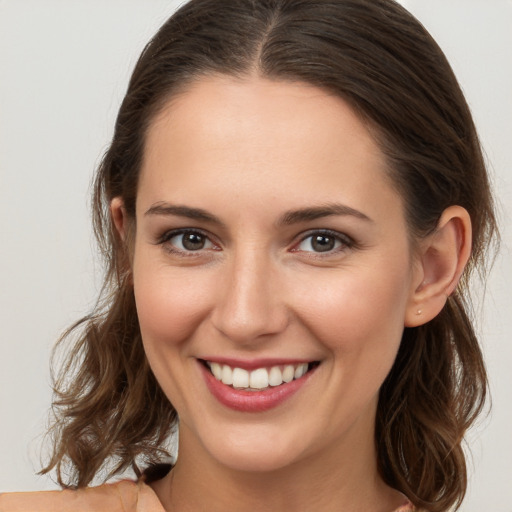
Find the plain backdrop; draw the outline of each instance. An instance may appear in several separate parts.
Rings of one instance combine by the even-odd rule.
[[[180,2],[157,0],[0,0],[0,491],[49,489],[57,487],[47,478],[34,475],[39,467],[39,451],[51,397],[49,366],[50,347],[66,326],[90,310],[97,293],[101,274],[90,228],[88,204],[91,176],[111,136],[114,119],[133,65],[144,44]],[[511,512],[510,489],[512,482],[512,238],[512,0],[402,0],[403,4],[413,12],[433,34],[451,61],[473,111],[491,169],[499,201],[503,243],[483,300],[483,288],[474,289],[478,303],[477,318],[489,370],[493,400],[492,413],[469,435],[471,479],[468,497],[461,509],[465,512]]]

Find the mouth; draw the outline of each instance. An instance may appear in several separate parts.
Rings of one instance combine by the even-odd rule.
[[[278,388],[284,385],[300,379],[312,371],[320,364],[319,361],[303,362],[269,366],[258,367],[251,370],[218,362],[203,360],[199,360],[217,381],[236,390],[252,392],[260,392],[274,388]]]

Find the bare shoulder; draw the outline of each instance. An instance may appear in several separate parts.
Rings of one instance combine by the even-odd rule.
[[[8,493],[0,495],[0,512],[125,512],[136,512],[140,485],[133,481],[125,480],[114,484],[107,484],[100,486],[77,490]]]
[[[395,512],[420,512],[414,507],[412,503],[408,502],[406,503],[394,511]]]

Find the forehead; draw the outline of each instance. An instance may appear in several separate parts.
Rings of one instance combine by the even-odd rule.
[[[304,83],[273,81],[260,78],[236,79],[219,75],[200,79],[183,92],[169,101],[155,118],[147,133],[144,161],[138,194],[145,203],[161,200],[200,201],[207,204],[217,197],[238,197],[249,202],[278,199],[283,208],[301,207],[296,202],[345,202],[349,206],[371,208],[371,203],[383,198],[401,206],[401,201],[388,180],[385,158],[366,126],[345,101],[318,88]],[[169,198],[161,197],[165,190]]]
[[[384,162],[380,151],[368,130],[347,103],[340,98],[309,84],[294,82],[272,81],[258,77],[241,79],[220,75],[204,77],[196,81],[166,104],[152,122],[148,131],[146,142],[146,157],[159,148],[165,137],[167,143],[172,143],[171,136],[176,144],[185,147],[191,139],[198,145],[204,145],[205,150],[215,150],[227,145],[240,152],[245,149],[252,152],[256,150],[271,152],[287,144],[310,141],[321,144],[301,146],[294,148],[314,157],[325,157],[333,153],[328,146],[334,142],[338,147],[339,157],[343,152],[347,158],[356,153],[359,160],[366,157],[370,165],[377,163],[382,166]]]

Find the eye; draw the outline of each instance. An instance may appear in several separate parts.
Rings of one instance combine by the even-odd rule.
[[[312,233],[302,239],[300,243],[296,246],[295,250],[298,251],[321,253],[336,252],[346,247],[351,247],[351,241],[346,236],[328,231],[321,231]]]
[[[177,232],[175,231],[167,233],[161,241],[175,250],[183,252],[192,252],[207,249],[212,249],[215,247],[211,240],[204,234],[198,231],[190,230],[182,230]]]

